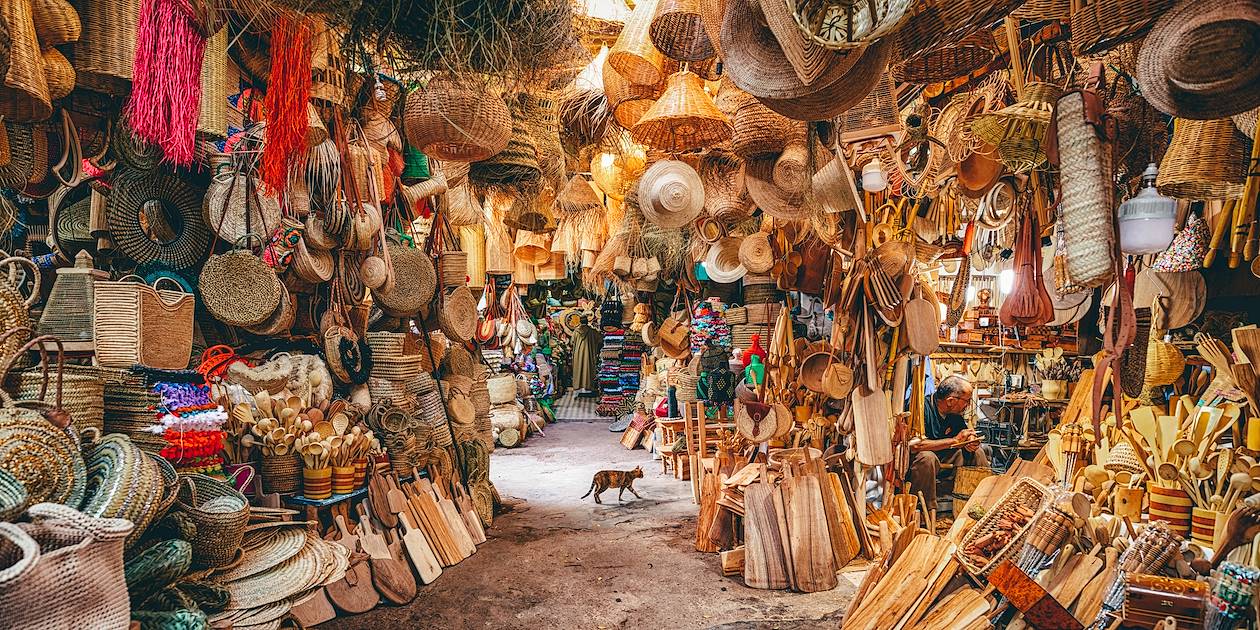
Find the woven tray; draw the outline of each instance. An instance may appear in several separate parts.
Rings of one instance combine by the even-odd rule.
[[[1035,512],[1040,510],[1048,495],[1047,489],[1032,479],[1024,478],[1017,481],[985,515],[975,526],[968,531],[958,543],[955,553],[956,560],[973,576],[984,577],[1004,560],[1012,556],[1017,550],[1022,549],[1024,540],[1029,530],[1036,519],[1032,518],[1017,532],[999,552],[995,554],[983,565],[978,565],[963,551],[975,540],[998,529],[998,522],[1018,504],[1030,508]]]

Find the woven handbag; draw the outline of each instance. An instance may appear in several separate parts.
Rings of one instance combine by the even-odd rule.
[[[32,522],[19,525],[0,522],[0,556],[5,557],[5,567],[0,570],[0,616],[6,627],[34,630],[50,630],[66,628],[128,628],[130,616],[130,604],[123,566],[123,541],[133,529],[132,523],[123,519],[89,517],[67,506],[42,502],[28,509]]]
[[[94,285],[93,317],[96,357],[99,364],[108,367],[128,368],[138,365],[161,369],[185,369],[188,365],[192,352],[195,299],[193,295],[186,293],[172,280],[173,289],[158,289],[163,277],[150,286],[137,276],[129,275],[117,281],[96,281]]]
[[[236,326],[254,326],[266,320],[280,308],[283,295],[281,284],[274,270],[265,263],[246,246],[250,238],[261,240],[257,235],[248,235],[237,242],[237,248],[223,254],[211,256],[204,266],[199,277],[198,285],[203,302],[209,312],[217,319],[226,324]]]

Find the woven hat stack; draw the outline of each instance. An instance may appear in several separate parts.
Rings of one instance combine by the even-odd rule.
[[[1138,59],[1137,75],[1142,95],[1159,110],[1179,118],[1203,120],[1222,118],[1248,111],[1260,104],[1260,0],[1180,0],[1156,22],[1142,44]]]
[[[676,160],[661,160],[652,165],[643,175],[638,185],[638,202],[645,218],[662,228],[676,228],[684,226],[693,221],[704,208],[704,188],[699,175],[689,164]]]
[[[704,261],[705,270],[710,280],[719,283],[732,283],[740,280],[746,275],[748,271],[741,261],[740,248],[743,238],[734,236],[728,236],[711,245]]]

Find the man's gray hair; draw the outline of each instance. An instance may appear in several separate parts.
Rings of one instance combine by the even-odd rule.
[[[933,394],[933,399],[937,401],[942,400],[954,394],[972,390],[974,386],[964,377],[956,374],[947,377],[939,382]]]

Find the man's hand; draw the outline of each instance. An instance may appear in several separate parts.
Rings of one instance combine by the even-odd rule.
[[[975,439],[979,436],[974,429],[967,428],[961,431],[954,439],[955,444],[961,444]],[[981,442],[979,441],[975,441],[961,447],[968,452],[974,452],[979,449]]]

